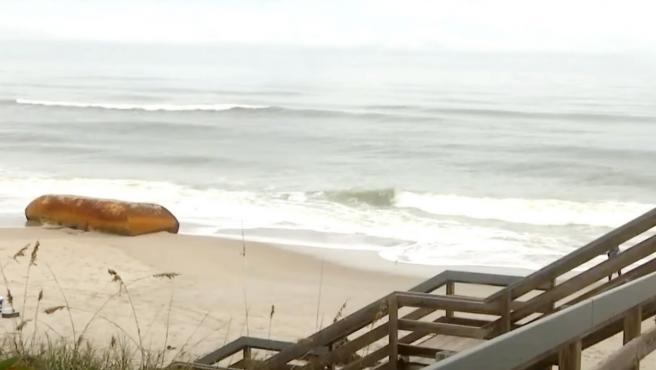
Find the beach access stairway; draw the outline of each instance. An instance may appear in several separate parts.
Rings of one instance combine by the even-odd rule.
[[[644,291],[644,279],[656,279],[656,235],[656,208],[525,277],[518,276],[458,271],[445,271],[407,291],[393,292],[309,336],[294,343],[258,338],[242,337],[190,363],[173,363],[172,368],[214,369],[218,368],[275,370],[292,368],[302,370],[335,369],[350,370],[367,368],[392,370],[422,368],[428,366],[432,369],[488,369],[486,362],[479,362],[477,367],[468,362],[463,368],[453,362],[473,358],[466,355],[487,348],[489,344],[513,338],[538,326],[547,331],[568,324],[558,318],[564,315],[588,323],[588,317],[577,317],[570,313],[609,295],[615,297],[634,292],[631,298],[640,302],[624,299],[624,303],[636,303],[619,313],[609,310],[601,322],[581,328],[564,342],[545,342],[539,337],[530,337],[537,348],[528,354],[519,352],[488,352],[507,359],[521,358],[521,362],[507,361],[510,367],[494,367],[500,369],[549,369],[553,366],[569,370],[579,370],[581,351],[623,331],[625,344],[640,336],[640,322],[656,314],[656,282],[649,291],[635,292],[634,284],[640,283]],[[494,287],[494,291],[485,297],[457,295],[460,284],[473,284]],[[619,246],[622,251],[618,254],[606,259],[607,252]],[[487,360],[504,364],[493,356]],[[621,269],[622,276],[615,275]]]

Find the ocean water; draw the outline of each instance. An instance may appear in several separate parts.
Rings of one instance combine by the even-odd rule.
[[[495,54],[444,52],[425,53],[376,50],[331,50],[244,46],[185,46],[2,42],[0,52],[0,226],[21,225],[23,209],[32,198],[44,193],[65,193],[161,203],[180,218],[183,233],[234,237],[281,242],[318,247],[374,250],[384,259],[422,264],[540,267],[656,205],[656,60],[650,55]]]

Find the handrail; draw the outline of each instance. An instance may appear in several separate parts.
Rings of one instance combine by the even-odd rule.
[[[210,353],[209,353],[194,362],[207,365],[210,365],[216,363],[247,348],[252,349],[260,349],[274,351],[280,351],[293,345],[296,343],[292,342],[246,336],[242,336],[235,340]],[[323,348],[323,351],[315,351],[315,354],[320,354],[326,352],[327,348]]]
[[[536,309],[550,301],[555,301],[579,291],[582,287],[587,286],[607,276],[611,271],[615,270],[615,266],[626,266],[656,252],[656,234],[629,248],[612,259],[607,260],[598,264],[570,279],[558,285],[553,289],[535,297],[528,301],[524,307],[511,313],[513,320],[518,320],[536,311]]]
[[[446,270],[441,273],[421,283],[409,290],[410,291],[429,293],[439,288],[449,282],[453,282],[475,284],[480,284],[494,286],[502,286],[504,287],[521,280],[526,277],[522,275],[499,274],[453,270]]]
[[[285,349],[266,360],[266,367],[272,369],[280,368],[286,363],[307,353],[313,347],[326,344],[335,341],[359,330],[376,321],[376,317],[380,318],[388,314],[387,303],[391,295],[388,295],[376,301],[347,316],[336,323],[325,328],[308,337],[294,346]],[[403,294],[422,293],[427,294],[450,282],[460,282],[486,284],[495,286],[506,285],[523,278],[522,276],[445,270],[441,273],[414,287]],[[461,309],[466,312],[471,308],[476,312],[489,313],[497,311],[496,307],[486,309],[484,300],[473,301],[464,297],[437,296],[431,295],[430,297],[422,296],[413,296],[407,299],[419,299],[432,305],[450,309]]]
[[[204,364],[195,362],[174,361],[168,365],[165,369],[170,370],[232,370],[228,368],[209,365]]]
[[[543,319],[533,322],[513,331],[499,336],[480,345],[461,352],[444,360],[425,367],[424,370],[468,370],[482,368],[489,370],[507,370],[520,368],[536,358],[556,350],[606,325],[612,320],[620,318],[635,307],[653,301],[656,296],[656,272],[642,277],[555,313]]]
[[[511,291],[511,299],[519,297],[528,292],[535,289],[546,281],[552,280],[565,273],[583,264],[596,257],[605,253],[609,250],[656,226],[656,207],[650,211],[594,240],[584,246],[573,251],[567,255],[551,263],[537,271],[529,275],[525,278],[514,283],[508,287]],[[503,298],[504,292],[497,292],[491,298]]]

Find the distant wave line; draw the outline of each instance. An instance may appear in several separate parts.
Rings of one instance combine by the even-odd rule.
[[[124,103],[90,103],[63,101],[50,101],[23,99],[15,99],[15,104],[30,105],[35,105],[51,107],[89,108],[119,110],[131,110],[154,111],[225,111],[235,109],[266,109],[271,106],[259,105],[233,104],[146,104]]]
[[[51,107],[89,109],[130,110],[153,112],[225,112],[229,111],[238,112],[251,112],[262,111],[320,117],[343,116],[357,116],[378,119],[395,119],[432,120],[447,116],[482,116],[513,119],[565,119],[587,121],[615,121],[656,122],[656,116],[609,113],[575,112],[549,112],[496,109],[429,107],[398,105],[367,105],[360,107],[351,107],[355,110],[332,110],[309,108],[294,108],[266,105],[238,104],[227,103],[217,104],[172,104],[87,102],[36,100],[19,98],[12,100],[0,100],[0,103]],[[401,111],[395,114],[390,114],[391,111]]]
[[[4,103],[45,107],[60,108],[89,109],[121,110],[130,111],[163,112],[263,112],[274,113],[297,116],[328,117],[356,116],[360,117],[383,120],[388,119],[400,120],[398,119],[430,120],[436,117],[424,116],[393,115],[383,113],[317,109],[297,108],[290,108],[277,106],[263,105],[233,104],[154,104],[122,103],[87,103],[79,102],[35,100],[18,98],[20,99],[5,101],[0,100],[0,104]]]

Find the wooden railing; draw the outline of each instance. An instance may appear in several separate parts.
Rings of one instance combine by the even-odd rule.
[[[424,300],[426,306],[409,313],[402,318],[404,327],[435,312],[441,306],[445,311],[443,316],[434,320],[433,330],[425,330],[421,327],[414,332],[401,338],[402,352],[416,350],[410,344],[435,332],[435,327],[447,333],[465,329],[471,331],[472,337],[481,337],[480,331],[473,335],[486,321],[453,317],[456,312],[491,312],[491,306],[485,305],[481,298],[454,296],[456,284],[462,283],[504,287],[523,278],[522,276],[456,271],[447,270],[414,287],[408,292],[393,293],[370,304],[298,343],[277,341],[248,337],[242,337],[196,360],[197,364],[212,365],[228,359],[234,360],[225,366],[232,368],[245,368],[246,361],[256,367],[261,361],[251,359],[251,351],[261,349],[278,353],[271,358],[281,355],[294,360],[301,359],[306,362],[302,367],[307,369],[324,365],[331,366],[337,363],[344,365],[351,358],[353,368],[380,360],[386,356],[384,349],[375,347],[375,342],[388,337],[389,325],[385,321],[388,315],[388,302],[390,297],[400,294],[407,300]],[[443,287],[451,297],[427,294]],[[356,358],[353,354],[366,348],[373,350],[365,356]],[[265,361],[267,368],[286,367],[276,363],[270,364]],[[429,353],[437,352],[430,348]],[[347,336],[353,336],[345,341]],[[443,351],[446,355],[450,351]]]
[[[560,370],[579,370],[581,365],[581,353],[587,348],[620,332],[624,332],[624,343],[638,346],[642,321],[653,317],[656,312],[656,273],[652,273],[566,308],[548,317],[525,325],[522,329],[502,335],[481,345],[459,353],[425,368],[425,370],[468,370],[475,369],[498,370],[547,369],[556,364]],[[630,358],[619,359],[615,358],[615,363],[635,365]],[[620,370],[625,367],[602,367],[598,370]],[[653,332],[650,338],[656,338]]]
[[[271,369],[284,368],[290,361],[302,361],[301,369],[321,369],[338,365],[345,370],[357,369],[372,366],[389,355],[390,350],[394,351],[397,346],[389,345],[390,333],[400,330],[411,333],[396,338],[401,356],[408,352],[419,352],[433,356],[443,350],[411,346],[417,341],[438,331],[445,335],[456,335],[477,338],[486,336],[480,327],[489,321],[453,317],[458,312],[498,315],[502,312],[501,307],[487,302],[482,298],[429,294],[445,285],[448,293],[455,293],[455,283],[467,283],[499,287],[521,280],[520,276],[446,271],[422,283],[407,292],[395,292],[374,302],[339,321],[273,356],[262,364],[264,368]],[[397,307],[416,307],[399,319],[400,328],[395,329],[390,326],[394,320],[390,315],[390,302],[394,302]],[[306,355],[311,349],[318,347],[330,348],[329,353],[310,359]],[[442,315],[427,321],[419,320],[442,310]],[[398,310],[392,309],[392,315],[398,315]]]
[[[656,226],[656,208],[617,228],[597,239],[559,259],[521,280],[509,287],[510,291],[510,295],[512,299],[519,297],[535,289],[546,282],[555,280],[560,276],[575,269],[594,258],[600,255],[604,255],[611,249],[624,243]],[[490,298],[497,298],[506,293],[500,292]]]
[[[450,356],[451,351],[421,345],[423,340],[436,334],[477,339],[491,339],[528,323],[540,322],[542,317],[590,300],[602,293],[644,276],[656,270],[656,259],[641,262],[656,253],[656,236],[647,237],[631,246],[623,246],[623,251],[613,258],[605,259],[583,271],[576,271],[593,259],[651,229],[656,225],[656,208],[526,277],[454,271],[445,271],[405,292],[394,292],[372,303],[297,343],[289,343],[261,348],[275,353],[259,361],[249,361],[250,348],[255,348],[252,340],[239,340],[198,360],[202,364],[214,364],[238,352],[242,353],[243,361],[229,364],[230,368],[285,369],[292,367],[306,370],[339,368],[345,370],[384,366],[390,370],[397,369],[400,359],[415,357],[435,359]],[[497,291],[486,297],[469,297],[455,294],[458,283],[478,284],[499,287]],[[615,323],[611,323],[583,340],[584,348],[604,338],[606,334],[622,329]],[[606,277],[622,269],[623,276],[606,281]],[[547,363],[559,362],[552,356],[541,359]],[[437,295],[432,293],[443,286],[446,294]],[[577,351],[576,346],[564,348],[562,352]]]
[[[508,288],[495,293],[488,297],[489,302],[499,301],[512,302],[509,317],[504,325],[499,322],[495,323],[497,329],[491,331],[493,337],[504,332],[504,326],[513,326],[532,315],[540,316],[578,302],[656,270],[656,261],[652,260],[635,266],[638,262],[653,255],[656,250],[656,236],[649,237],[631,246],[625,247],[623,251],[614,257],[598,263],[581,272],[575,270],[600,255],[605,256],[608,251],[640,235],[656,226],[656,208],[582,247],[528,276],[508,286]],[[522,296],[549,282],[553,282],[552,287],[526,300],[521,300]],[[625,275],[607,282],[603,279],[621,270]],[[561,277],[556,285],[556,279],[568,273],[570,276]]]

